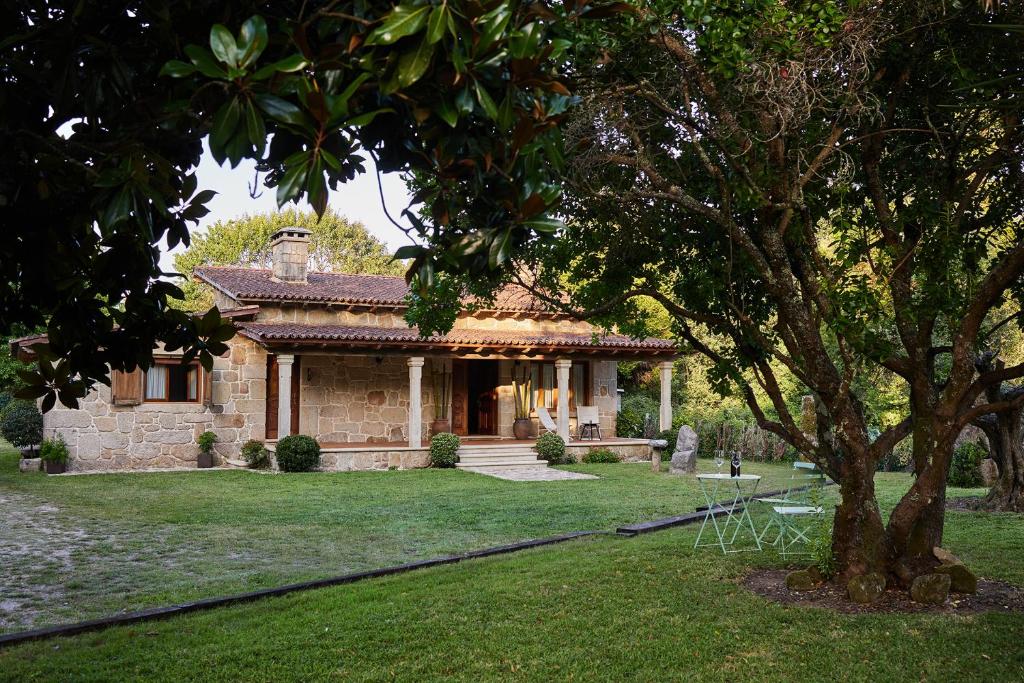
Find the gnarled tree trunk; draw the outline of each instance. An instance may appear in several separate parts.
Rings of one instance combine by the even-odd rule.
[[[990,455],[997,468],[997,478],[982,503],[984,509],[1001,511],[1024,512],[1024,405],[1002,413],[986,415],[974,420],[973,424],[983,430],[989,442]],[[1010,400],[1024,393],[1024,387],[1013,387],[1008,390],[993,389],[986,394],[989,402]]]

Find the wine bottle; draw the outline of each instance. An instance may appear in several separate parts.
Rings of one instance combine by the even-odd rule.
[[[732,477],[739,477],[741,473],[741,463],[740,456],[739,452],[734,452],[732,457],[731,464],[731,469],[730,469]]]

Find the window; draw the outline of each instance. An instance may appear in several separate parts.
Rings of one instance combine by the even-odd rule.
[[[551,410],[558,410],[558,396],[556,368],[553,362],[532,362],[531,367],[532,384],[536,388],[531,399],[531,409],[541,406]],[[586,361],[575,362],[570,366],[569,397],[569,411],[575,411],[577,404],[588,405],[590,400],[590,363]]]
[[[159,361],[146,371],[145,382],[145,400],[153,402],[199,402],[199,377],[200,365],[196,362],[184,365],[175,360]]]

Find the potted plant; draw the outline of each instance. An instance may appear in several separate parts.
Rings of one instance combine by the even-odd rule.
[[[435,420],[430,425],[431,434],[447,433],[451,431],[451,424],[449,418],[449,411],[451,400],[451,372],[447,370],[446,366],[442,365],[440,369],[432,372],[432,394]]]
[[[518,440],[525,440],[530,437],[532,429],[532,422],[530,418],[530,401],[532,381],[528,366],[524,366],[520,377],[513,376],[514,410],[513,435]]]
[[[65,472],[69,456],[69,452],[66,444],[62,436],[58,435],[55,439],[45,439],[40,448],[40,456],[44,464],[45,470],[47,474],[60,474]]]
[[[214,444],[217,440],[216,434],[211,431],[206,431],[199,436],[197,440],[199,448],[199,453],[196,465],[200,468],[213,468],[213,450]]]

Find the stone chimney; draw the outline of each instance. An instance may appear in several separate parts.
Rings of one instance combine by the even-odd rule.
[[[286,282],[295,282],[306,283],[307,277],[309,238],[311,231],[301,227],[285,227],[274,233],[271,237],[272,273],[274,279]]]

